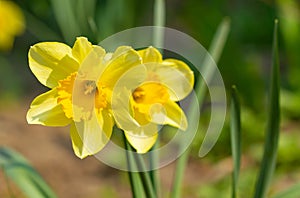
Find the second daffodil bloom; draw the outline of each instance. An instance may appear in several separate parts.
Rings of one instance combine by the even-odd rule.
[[[74,152],[78,157],[83,158],[89,155],[93,155],[102,149],[110,139],[114,122],[112,117],[110,100],[113,87],[122,74],[134,67],[141,64],[141,59],[137,52],[131,48],[123,46],[118,48],[113,54],[105,52],[103,48],[93,45],[85,37],[78,37],[72,49],[63,43],[55,42],[45,42],[36,44],[30,48],[28,56],[30,69],[39,81],[44,85],[52,89],[34,99],[27,114],[27,121],[31,124],[39,124],[47,126],[65,126],[71,124],[70,133]],[[131,70],[140,73],[145,73],[145,68]],[[137,77],[136,73],[128,76]]]
[[[153,146],[157,139],[158,135],[159,125],[165,125],[167,124],[185,131],[188,126],[187,119],[184,112],[176,102],[182,100],[192,91],[194,83],[194,76],[192,70],[182,61],[174,59],[167,59],[163,60],[162,56],[158,50],[152,47],[146,49],[138,51],[146,68],[146,77],[142,83],[132,90],[130,92],[127,100],[130,104],[128,108],[126,101],[120,106],[120,102],[116,102],[115,107],[114,115],[116,122],[125,132],[126,137],[132,146],[136,149],[138,153],[146,153]],[[125,90],[123,95],[126,95]]]

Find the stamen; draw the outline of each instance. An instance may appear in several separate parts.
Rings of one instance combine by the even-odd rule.
[[[133,93],[133,99],[137,102],[141,102],[142,101],[145,94],[145,91],[141,88],[139,87],[135,89]]]
[[[94,93],[97,87],[95,81],[92,81],[88,80],[85,82],[84,93],[86,95],[88,95]]]

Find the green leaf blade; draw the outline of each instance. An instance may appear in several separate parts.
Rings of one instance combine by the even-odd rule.
[[[236,198],[237,196],[237,188],[240,169],[241,159],[241,127],[240,108],[240,104],[236,87],[234,86],[232,87],[231,98],[231,107],[230,126],[231,142],[231,146],[233,162],[233,173],[232,194],[232,198]]]
[[[229,33],[230,27],[230,21],[228,18],[224,18],[218,27],[217,31],[214,37],[211,45],[209,51],[210,56],[214,59],[215,63],[217,63],[223,50]],[[177,162],[175,171],[174,182],[172,186],[172,190],[171,195],[172,198],[181,198],[181,188],[182,190],[181,184],[184,176],[184,172],[186,164],[187,164],[188,158],[190,151],[190,146],[180,157]],[[197,104],[202,107],[207,90],[207,88],[204,82],[196,83],[195,90],[198,101],[192,101],[190,110],[188,113],[190,118],[196,117],[197,110]],[[206,56],[203,62],[205,74],[204,75],[211,76],[208,79],[212,77],[215,71],[211,68],[211,58]],[[190,122],[199,122],[194,120],[193,120]]]
[[[280,126],[280,115],[279,96],[280,92],[279,75],[279,68],[278,45],[278,20],[275,20],[274,32],[273,39],[273,56],[271,84],[271,89],[269,101],[269,105],[268,122],[266,132],[266,136],[264,149],[264,153],[261,167],[258,179],[257,178],[255,193],[254,198],[262,198],[266,197],[267,191],[270,184],[271,179],[275,169],[277,154],[279,138]]]
[[[129,171],[128,169],[128,174],[132,191],[132,197],[135,198],[141,197],[145,197],[145,193],[143,185],[138,172],[134,172],[132,171],[136,169],[135,158],[134,160],[133,150],[130,145],[125,136],[124,133],[122,134],[126,151],[127,164]]]
[[[55,17],[58,24],[67,43],[71,45],[74,41],[76,37],[81,35],[81,31],[76,18],[74,10],[74,6],[76,3],[74,5],[74,1],[70,0],[51,0],[51,2],[54,12]]]
[[[57,197],[52,190],[46,183],[36,170],[28,163],[26,159],[21,156],[21,155],[10,149],[2,147],[0,147],[0,164],[3,168],[5,175],[13,181],[28,197],[40,197],[55,198]]]

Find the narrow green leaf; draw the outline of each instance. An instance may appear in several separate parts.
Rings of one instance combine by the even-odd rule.
[[[275,198],[294,198],[299,196],[300,194],[300,183],[298,183],[284,191],[272,197]]]
[[[135,153],[134,154],[134,155],[138,170],[139,170],[139,174],[143,184],[146,195],[147,198],[155,198],[157,197],[152,183],[151,180],[149,172],[145,171],[146,169],[145,163],[143,159],[142,158],[141,154]]]
[[[219,26],[210,46],[209,50],[208,50],[210,55],[216,63],[218,63],[228,36],[230,28],[230,22],[229,18],[224,18],[220,25]],[[204,81],[200,81],[202,82],[196,84],[195,89],[199,102],[200,107],[203,104],[205,96],[207,91],[207,87]],[[207,79],[211,79],[213,76],[215,67],[212,67],[213,62],[212,62],[210,57],[206,56],[203,62],[204,70],[204,74],[201,75],[205,76],[209,76],[208,77]]]
[[[101,6],[96,14],[97,16],[96,15],[97,21],[96,19],[97,24],[96,25],[99,29],[99,35],[97,35],[97,40],[100,41],[114,33],[116,32],[115,27],[118,21],[120,14],[120,6],[122,6],[122,2],[124,1],[116,0],[109,0],[111,1],[107,1],[105,4],[101,4]]]
[[[79,26],[82,34],[85,36],[89,37],[90,41],[93,37],[94,40],[95,36],[94,34],[95,32],[95,22],[93,21],[94,19],[96,4],[96,0],[77,0],[76,12],[75,16]]]
[[[231,98],[231,107],[230,126],[231,142],[231,146],[233,162],[233,173],[232,194],[232,198],[236,198],[237,194],[237,189],[239,174],[240,169],[241,151],[241,131],[240,110],[240,104],[236,87],[234,86],[232,87]]]
[[[153,187],[154,190],[157,195],[161,194],[160,193],[159,173],[159,171],[157,169],[159,161],[159,157],[157,152],[150,152],[150,169],[149,173],[150,177]],[[159,142],[159,141],[157,141],[151,150],[154,150],[158,148]],[[159,140],[159,138],[157,139]]]
[[[42,40],[53,40],[58,41],[62,40],[61,36],[47,26],[44,22],[40,20],[24,9],[23,12],[25,16],[27,23],[26,22],[26,27],[37,39]]]
[[[97,35],[97,39],[99,42],[106,38],[106,37],[110,36],[116,32],[123,30],[124,28],[133,26],[136,19],[135,14],[135,5],[136,5],[134,0],[126,0],[128,1],[120,0],[110,0],[108,1],[104,1],[97,9],[95,24],[99,29]]]
[[[122,135],[124,140],[125,148],[130,152],[126,152],[127,161],[128,171],[129,178],[132,191],[133,198],[145,197],[145,194],[143,186],[140,178],[139,173],[131,171],[131,170],[135,170],[136,168],[135,160],[133,155],[132,152],[133,151],[125,136],[123,132],[122,131]]]
[[[69,45],[73,44],[74,41],[76,37],[81,35],[81,32],[77,22],[76,17],[74,11],[75,10],[73,6],[77,3],[72,0],[51,0],[52,5],[54,12],[55,17],[58,24],[66,41]]]
[[[210,48],[209,53],[216,63],[217,63],[223,50],[225,43],[227,39],[230,27],[230,22],[228,18],[224,18],[220,25],[214,37]],[[181,197],[181,189],[182,189],[181,185],[183,178],[185,167],[188,160],[190,150],[190,146],[180,157],[177,162],[175,173],[174,184],[173,182],[171,196],[173,198],[177,198]],[[196,83],[195,90],[197,96],[199,106],[202,106],[207,90],[204,82],[200,83]],[[214,71],[211,66],[211,60],[209,56],[204,59],[203,66],[205,67],[206,75],[212,77]],[[191,107],[188,113],[190,118],[194,118],[196,114],[198,109],[193,107],[196,107],[197,101],[192,101]],[[191,120],[191,122],[197,122],[199,121]]]
[[[7,190],[10,198],[15,198],[15,196],[12,189],[11,188],[9,181],[9,179],[5,172],[4,167],[1,166],[1,170],[4,174],[4,179],[7,186]]]
[[[155,193],[159,196],[160,192],[159,171],[155,168],[158,167],[159,160],[159,157],[157,152],[151,152],[150,155],[150,169],[151,167],[150,176],[151,180]],[[154,3],[153,18],[154,26],[165,27],[166,14],[165,9],[165,0],[155,0]],[[164,42],[164,29],[162,28],[156,28],[154,29],[153,38],[153,45],[156,46],[163,46]],[[153,150],[157,149],[159,145],[159,137],[158,140],[155,144],[152,149]],[[160,49],[160,51],[163,55],[163,49]]]
[[[86,0],[77,0],[77,3],[74,15],[75,18],[76,16],[77,23],[80,28],[82,32],[86,34],[89,30],[87,29],[89,28],[88,21],[88,13],[92,13],[92,10],[87,10],[85,6],[88,2],[89,3],[94,1]]]
[[[264,153],[260,170],[259,176],[256,183],[255,195],[253,196],[256,198],[262,198],[266,197],[266,196],[271,179],[275,169],[277,154],[280,128],[280,117],[279,96],[280,92],[279,75],[279,68],[278,45],[278,20],[275,20],[274,32],[273,39],[273,57],[271,81],[271,87],[269,101],[269,107],[268,120],[266,132],[264,149]]]
[[[206,56],[203,62],[204,68],[204,72],[200,75],[206,76],[209,82],[212,78],[215,72],[215,67],[212,65],[218,62],[224,47],[225,43],[227,39],[230,27],[230,22],[229,18],[224,18],[221,24],[220,24],[211,44],[209,51],[210,56]],[[207,133],[199,150],[198,156],[201,157],[205,156],[211,149],[215,144],[217,140],[218,139],[214,138],[214,137],[219,134],[211,133]],[[201,107],[204,101],[207,91],[207,86],[205,82],[201,80],[201,82],[196,84],[195,89],[195,91],[197,95],[199,103],[200,108]],[[190,116],[193,117],[197,111],[197,108],[192,108],[195,106],[191,106],[192,110]],[[211,61],[211,57],[215,62]]]
[[[9,178],[29,197],[42,197],[53,198],[57,197],[51,189],[46,183],[43,179],[33,167],[28,163],[26,159],[21,156],[21,155],[10,149],[2,147],[0,147],[0,164],[3,168],[4,174]]]
[[[136,153],[134,149],[127,140],[124,134],[123,135],[125,147],[128,151],[126,154],[128,165],[129,170],[128,172],[133,195],[133,197],[141,198],[139,197],[155,198],[157,197],[152,184],[150,177],[149,172],[146,171],[146,166],[141,154]]]
[[[155,0],[154,5],[154,26],[164,27],[165,25],[166,16],[165,9],[165,0]],[[162,45],[164,42],[164,29],[162,28],[155,28],[154,33],[154,46],[162,46]]]

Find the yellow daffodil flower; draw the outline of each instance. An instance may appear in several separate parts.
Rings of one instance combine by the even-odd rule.
[[[16,4],[11,1],[7,0],[0,0],[0,50],[7,50],[11,49],[13,45],[14,37],[21,34],[24,30],[25,25],[24,17],[21,10]]]
[[[118,101],[113,107],[119,111],[114,111],[114,115],[116,122],[125,132],[126,137],[132,146],[136,149],[138,153],[146,153],[153,146],[157,139],[158,135],[158,126],[167,124],[185,131],[188,125],[185,114],[176,102],[181,100],[187,96],[192,91],[194,83],[194,76],[192,71],[184,62],[174,59],[169,59],[163,60],[162,56],[158,50],[152,47],[146,49],[138,51],[146,68],[147,72],[145,80],[131,92],[128,97],[123,104]],[[125,106],[128,100],[130,104],[130,107]],[[125,91],[123,95],[128,95]]]
[[[117,49],[113,54],[105,52],[103,48],[93,45],[84,37],[78,37],[72,49],[63,43],[53,42],[47,42],[39,43],[31,47],[28,55],[30,68],[33,73],[42,84],[52,89],[34,99],[27,114],[27,121],[31,124],[39,124],[47,126],[64,126],[71,124],[70,134],[74,151],[77,156],[81,158],[94,154],[101,150],[109,140],[112,132],[112,128],[114,123],[111,111],[111,99],[112,91],[117,81],[124,73],[128,73],[126,81],[141,81],[146,70],[141,63],[141,59],[138,53],[130,47],[122,46]],[[138,76],[142,76],[140,80]],[[138,69],[131,69],[136,67]]]

